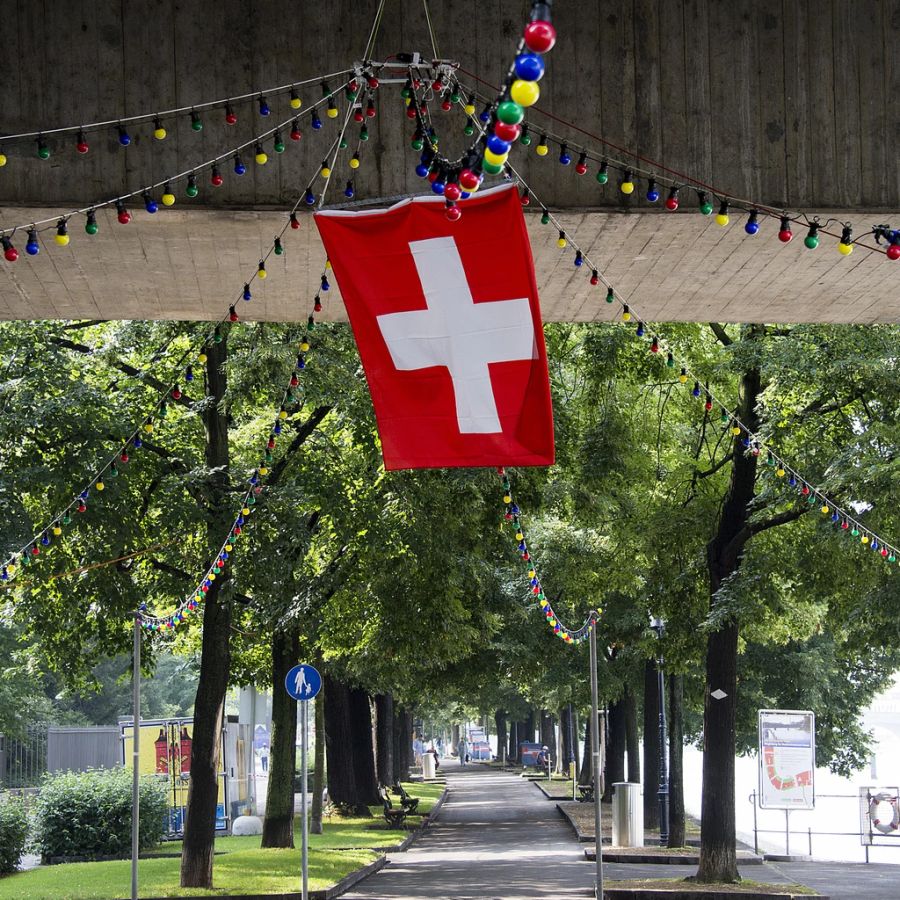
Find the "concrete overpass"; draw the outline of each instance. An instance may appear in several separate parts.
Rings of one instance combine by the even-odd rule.
[[[854,225],[856,236],[884,221],[900,228],[900,112],[900,0],[718,2],[714,0],[632,0],[624,2],[557,0],[554,16],[560,39],[548,59],[540,109],[580,129],[717,188],[722,194]],[[106,120],[243,94],[340,70],[361,56],[377,4],[372,0],[337,0],[329,4],[183,0],[52,1],[22,6],[4,30],[4,90],[0,92],[0,129],[7,134]],[[803,231],[787,246],[776,240],[777,222],[767,221],[753,239],[745,235],[740,214],[724,229],[697,213],[694,195],[684,190],[681,209],[673,214],[617,190],[615,175],[605,187],[557,162],[558,149],[540,160],[531,146],[511,156],[535,191],[641,314],[649,320],[900,322],[900,265],[861,245],[845,258],[828,237],[815,252],[802,248]],[[89,238],[73,218],[69,247],[57,247],[48,231],[42,253],[0,266],[0,318],[218,318],[233,299],[320,162],[341,121],[327,119],[321,132],[310,130],[308,114],[301,121],[304,138],[259,168],[245,152],[248,173],[213,190],[202,174],[198,198],[189,201],[178,186],[176,206],[149,216],[137,200],[131,225],[117,225],[114,211],[98,213],[99,233]],[[193,131],[188,117],[166,122],[168,137],[154,141],[152,124],[131,126],[132,145],[120,147],[114,126],[88,133],[90,153],[76,154],[73,135],[47,137],[51,158],[38,159],[35,141],[0,141],[9,162],[0,172],[0,228],[54,216],[191,169],[292,114],[283,95],[271,98],[272,116],[261,121],[255,97],[235,105],[239,123],[225,127],[222,108],[203,113],[204,130]],[[508,63],[529,5],[501,0],[491,4],[431,3],[439,54],[486,80],[496,82]],[[333,199],[340,200],[345,178],[354,175],[358,198],[371,199],[422,191],[397,86],[385,86],[355,173],[339,162]],[[277,320],[304,319],[321,269],[322,250],[310,219],[285,238],[285,255],[269,261],[270,278],[258,286],[241,316]],[[530,222],[545,319],[587,321],[611,317],[613,310],[534,215]],[[421,2],[388,0],[373,59],[412,49],[433,55]],[[530,119],[573,145],[603,151],[600,142],[535,112]],[[442,139],[455,148],[464,146],[461,114],[435,112]],[[338,299],[332,291],[324,317],[344,318]],[[302,91],[305,109],[322,94],[315,83]]]

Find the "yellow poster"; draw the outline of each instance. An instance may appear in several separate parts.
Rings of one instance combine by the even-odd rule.
[[[166,785],[169,806],[167,826],[167,833],[172,836],[183,833],[190,775],[193,724],[191,719],[141,721],[140,730],[139,770],[142,775],[151,775]],[[227,830],[224,761],[224,740],[220,746],[220,767],[217,808],[216,829],[222,831]],[[126,766],[131,766],[133,750],[133,725],[122,725],[123,761]]]

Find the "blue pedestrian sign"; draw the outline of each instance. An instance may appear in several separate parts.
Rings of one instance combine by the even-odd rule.
[[[287,692],[293,699],[306,701],[315,698],[320,691],[322,686],[321,675],[314,667],[304,664],[299,664],[291,669],[287,674],[285,680],[285,685]]]

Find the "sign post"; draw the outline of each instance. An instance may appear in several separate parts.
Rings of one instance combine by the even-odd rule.
[[[301,714],[301,857],[302,879],[302,900],[308,900],[308,812],[307,779],[308,723],[308,702],[316,697],[320,691],[322,683],[320,674],[314,667],[300,663],[288,672],[285,679],[285,687],[289,696],[300,702]]]
[[[138,900],[139,817],[140,767],[140,742],[141,632],[141,619],[140,612],[136,612],[134,620],[133,647],[133,725],[132,784],[132,847],[131,870],[131,899]]]

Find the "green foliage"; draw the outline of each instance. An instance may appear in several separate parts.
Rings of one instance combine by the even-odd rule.
[[[6,875],[16,870],[21,856],[24,850],[27,834],[27,816],[22,802],[15,798],[0,795],[0,875]]]
[[[48,775],[43,782],[34,810],[34,827],[32,841],[44,860],[55,858],[90,858],[125,855],[130,852],[132,820],[132,775],[128,769],[117,769]],[[142,850],[158,844],[164,834],[167,803],[165,786],[149,776],[140,782],[140,808],[139,845]]]

